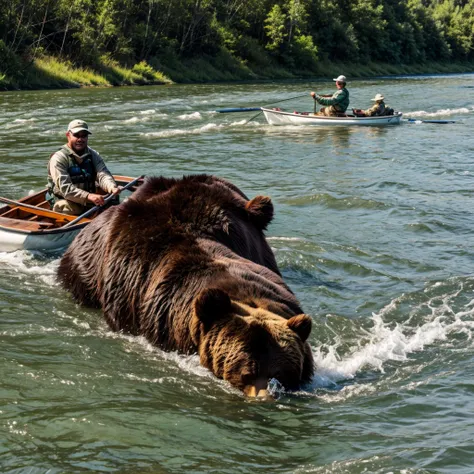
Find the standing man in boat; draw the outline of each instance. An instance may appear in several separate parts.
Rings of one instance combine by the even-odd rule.
[[[120,192],[120,188],[115,181],[98,152],[88,146],[88,138],[91,133],[86,122],[82,120],[77,119],[70,122],[66,133],[67,143],[51,156],[48,165],[48,188],[51,199],[54,203],[53,207],[54,211],[72,215],[80,215],[93,206],[100,206],[104,204],[104,195],[97,194],[96,181],[103,191],[117,196]]]
[[[325,106],[321,108],[319,113],[326,116],[337,116],[341,114],[344,114],[349,105],[349,92],[346,87],[347,81],[345,75],[341,75],[333,79],[336,83],[337,91],[332,95],[321,95],[311,92],[311,95],[316,102]]]

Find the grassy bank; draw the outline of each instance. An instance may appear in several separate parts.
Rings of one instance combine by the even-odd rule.
[[[287,79],[312,79],[334,77],[343,74],[352,79],[379,76],[406,75],[464,73],[474,73],[474,62],[427,62],[413,65],[378,63],[370,62],[362,64],[343,62],[330,62],[320,61],[310,69],[286,68],[267,60],[251,66],[247,63],[239,63],[233,58],[223,56],[219,58],[207,58],[203,57],[175,64],[162,65],[162,70],[175,82],[218,82],[233,81]]]
[[[52,57],[43,57],[26,64],[19,63],[13,75],[0,74],[0,90],[71,88],[76,87],[143,85],[153,85],[179,83],[195,83],[295,79],[312,79],[334,77],[342,73],[351,79],[369,77],[414,74],[461,73],[474,72],[474,63],[452,63],[434,62],[409,65],[374,63],[359,64],[328,62],[319,62],[310,69],[303,70],[296,68],[288,69],[271,61],[266,57],[262,58],[259,64],[251,65],[222,52],[218,57],[201,57],[184,61],[175,59],[161,62],[151,60],[151,65],[143,61],[130,68],[122,66],[117,62],[105,57],[93,68],[75,67],[70,61],[62,61]]]
[[[174,82],[164,74],[156,70],[144,61],[136,64],[131,68],[124,67],[117,62],[108,58],[104,58],[93,68],[76,67],[69,61],[60,60],[53,57],[43,57],[28,63],[19,63],[15,69],[15,74],[0,74],[0,89],[8,90],[29,89],[48,89],[71,88],[99,86],[100,87],[115,86],[138,85],[170,84]]]

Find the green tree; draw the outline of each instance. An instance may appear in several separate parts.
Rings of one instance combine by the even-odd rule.
[[[269,40],[266,45],[267,49],[272,52],[276,52],[280,50],[283,43],[285,39],[285,23],[287,16],[282,10],[279,5],[274,5],[268,14],[267,18],[265,20],[265,29],[267,36]]]

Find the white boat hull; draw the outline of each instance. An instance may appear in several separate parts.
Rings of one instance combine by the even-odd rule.
[[[306,112],[288,112],[276,109],[261,108],[268,123],[272,125],[351,125],[366,126],[396,125],[400,124],[402,116],[402,112],[387,116],[363,117],[350,116],[344,117],[329,117]]]
[[[8,229],[4,227],[0,229],[0,252],[10,252],[20,250],[58,251],[69,246],[72,241],[79,232],[85,226],[83,224],[67,229],[57,229],[56,231],[28,232],[18,230]]]

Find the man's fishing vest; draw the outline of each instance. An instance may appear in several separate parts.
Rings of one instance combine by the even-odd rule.
[[[59,154],[63,160],[67,160],[67,170],[73,184],[79,188],[89,192],[95,192],[96,188],[95,183],[97,174],[92,159],[92,150],[88,150],[89,154],[84,158],[80,164],[76,160],[68,148],[63,146],[54,154]],[[54,183],[49,173],[48,175],[48,189],[52,194],[54,189]]]

